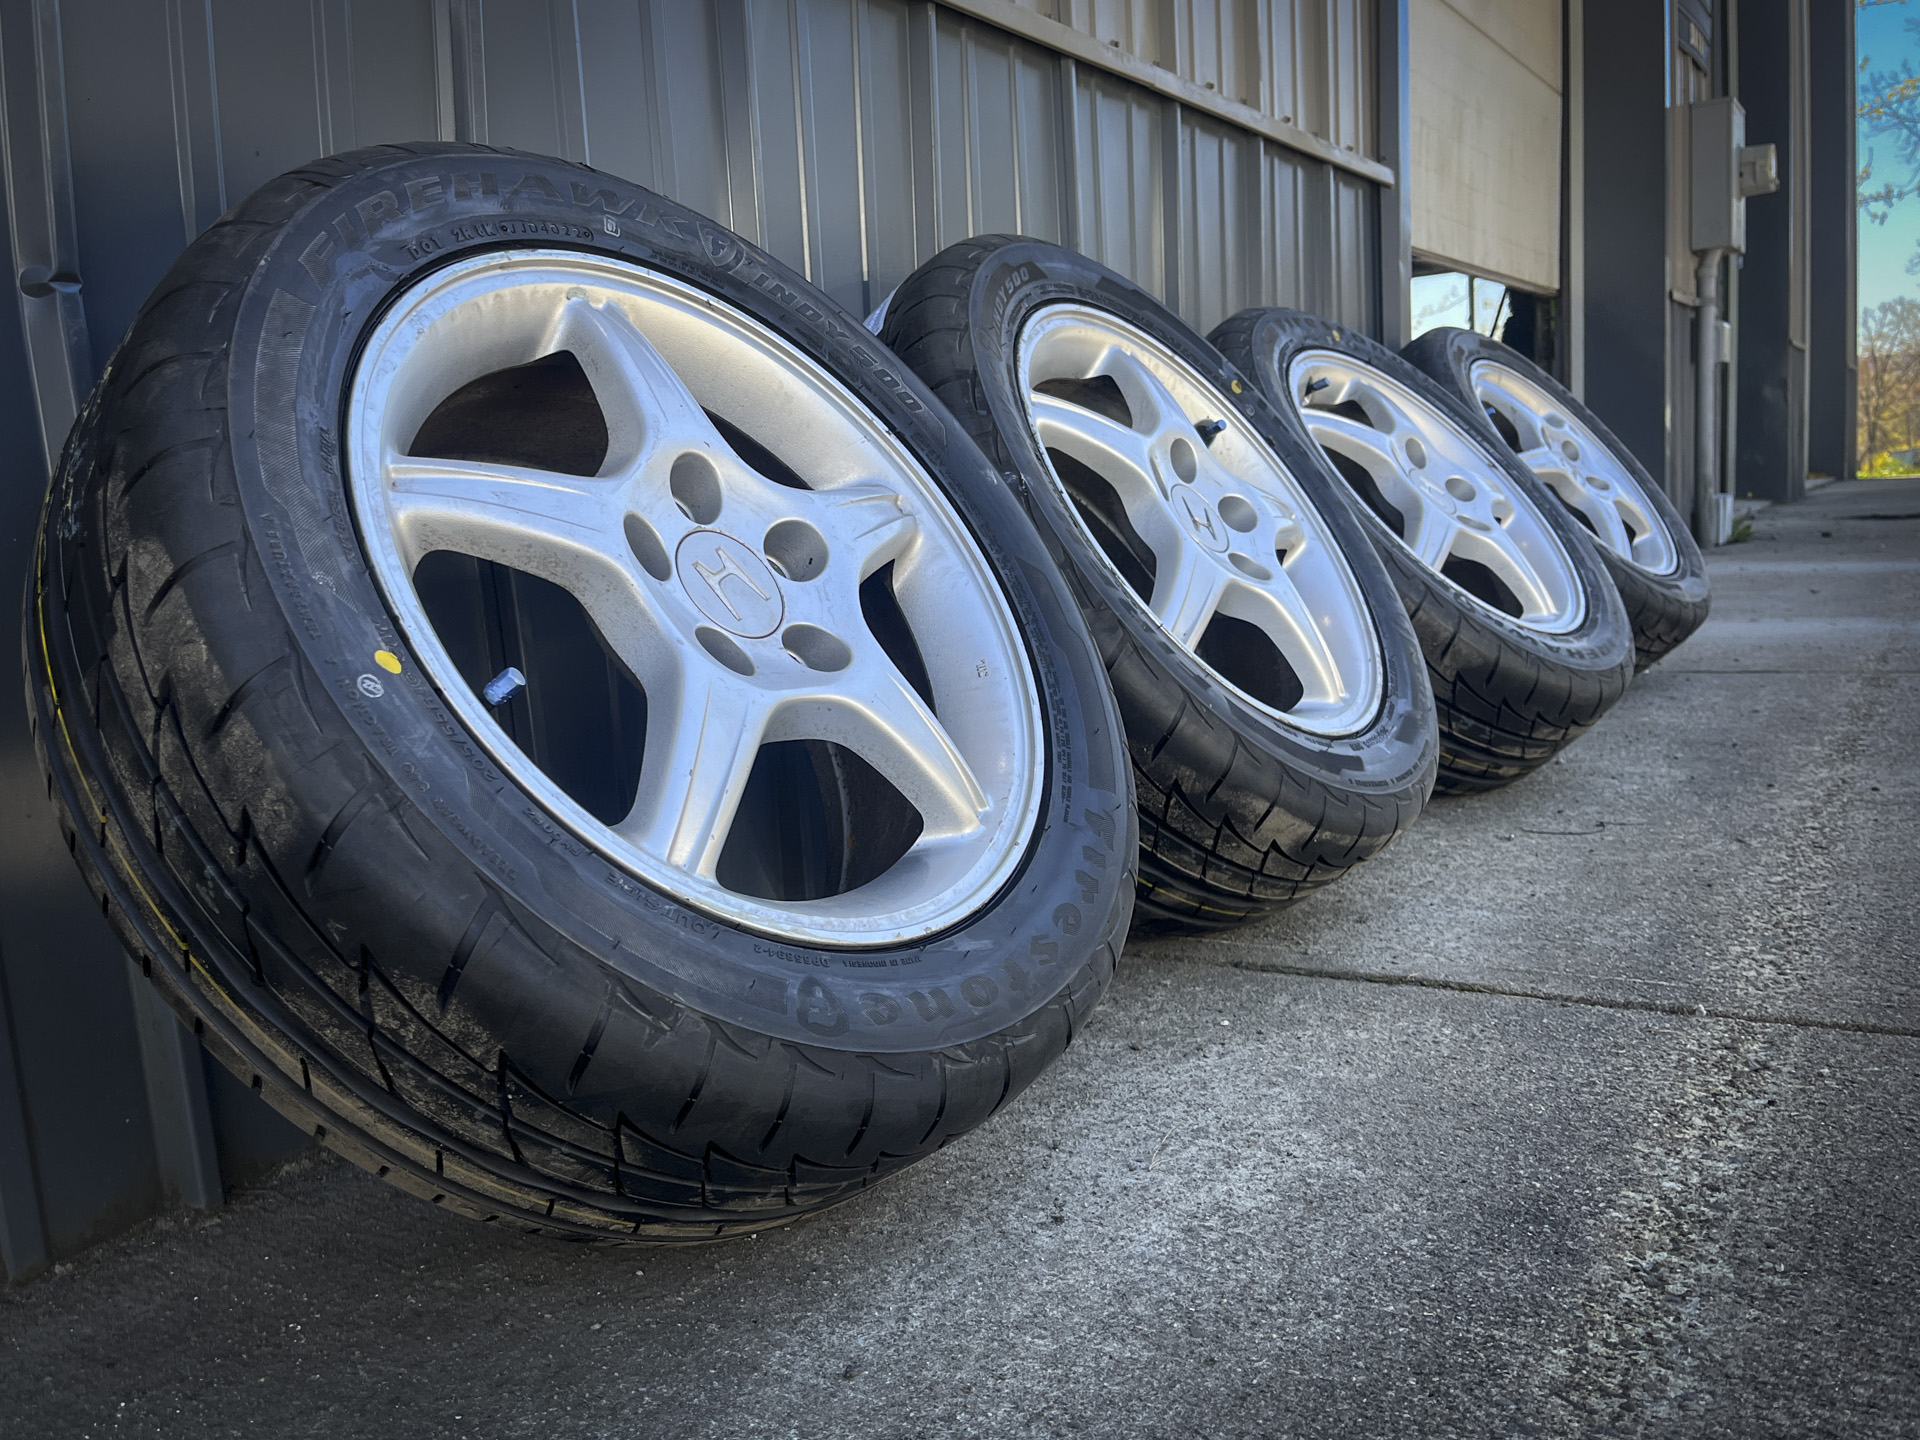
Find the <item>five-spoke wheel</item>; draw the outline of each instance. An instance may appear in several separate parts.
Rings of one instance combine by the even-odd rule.
[[[1164,345],[1113,315],[1071,304],[1044,308],[1029,320],[1021,338],[1020,360],[1031,425],[1084,529],[1134,587],[1159,625],[1183,648],[1209,659],[1228,681],[1288,723],[1315,734],[1349,734],[1365,725],[1379,706],[1383,681],[1380,642],[1349,565],[1312,501],[1229,399]],[[1208,640],[1221,616],[1251,626],[1272,649]]]
[[[1348,356],[1323,351],[1298,354],[1291,362],[1288,386],[1311,435],[1330,455],[1364,500],[1423,564],[1481,600],[1544,633],[1564,633],[1578,626],[1584,614],[1583,594],[1566,549],[1536,505],[1488,455],[1484,441],[1393,377]]]
[[[952,508],[885,428],[817,367],[757,322],[666,278],[606,258],[523,250],[440,269],[399,299],[368,341],[349,409],[353,498],[377,578],[434,682],[517,780],[633,872],[717,913],[788,936],[889,945],[950,923],[1003,883],[1033,822],[1040,726],[1035,686],[1005,602]],[[576,600],[608,653],[644,695],[646,726],[632,799],[620,814],[592,813],[498,722],[476,674],[463,672],[414,580],[429,557],[447,551],[548,582]],[[910,807],[917,832],[902,854],[851,858],[853,886],[810,895],[750,895],[726,884],[721,860],[737,828],[771,822],[741,809],[763,746],[823,741],[871,769]],[[469,386],[558,356],[576,362],[603,419],[585,454],[552,420],[487,441],[485,423],[452,429],[434,417]],[[562,682],[535,654],[524,664],[529,689]],[[873,622],[878,604],[895,622],[884,645]]]
[[[1679,563],[1676,545],[1641,484],[1599,436],[1520,370],[1494,359],[1475,363],[1470,372],[1474,395],[1530,470],[1544,481],[1605,547],[1624,560],[1659,576],[1671,573]]]

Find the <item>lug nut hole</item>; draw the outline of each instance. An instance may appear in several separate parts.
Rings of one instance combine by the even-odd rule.
[[[631,550],[641,567],[656,581],[665,581],[671,576],[671,565],[658,534],[644,518],[636,514],[628,514],[624,522],[625,534]]]
[[[848,645],[830,632],[812,625],[802,623],[790,626],[783,632],[782,643],[787,652],[808,668],[819,672],[832,673],[844,670],[852,662],[852,652]]]
[[[826,540],[814,527],[804,521],[788,519],[778,522],[768,530],[763,542],[763,549],[768,561],[783,578],[794,581],[807,581],[820,574],[827,564],[829,552]]]
[[[676,502],[687,518],[700,525],[710,525],[718,518],[722,507],[722,495],[719,477],[712,464],[704,455],[689,452],[676,459],[670,473],[670,490]]]
[[[754,662],[734,641],[717,628],[702,626],[695,630],[696,639],[713,658],[727,668],[743,676],[751,676],[755,670]]]
[[[1580,448],[1574,440],[1569,439],[1562,441],[1560,448],[1562,453],[1568,461],[1577,463],[1580,458]]]
[[[1462,476],[1449,477],[1445,482],[1445,489],[1455,500],[1465,503],[1476,499],[1477,492],[1473,484]]]
[[[1192,445],[1183,438],[1175,438],[1169,448],[1169,459],[1175,473],[1182,482],[1192,483],[1197,473],[1197,464],[1196,453]]]
[[[1218,503],[1217,508],[1222,518],[1229,527],[1241,533],[1247,533],[1254,529],[1257,522],[1257,513],[1251,503],[1243,496],[1231,494],[1222,498]]]
[[[1426,466],[1428,457],[1423,443],[1416,437],[1409,437],[1405,442],[1404,448],[1408,460],[1411,466],[1416,469],[1422,469]]]
[[[1273,571],[1239,552],[1231,552],[1228,558],[1233,566],[1248,578],[1264,583],[1273,580]]]

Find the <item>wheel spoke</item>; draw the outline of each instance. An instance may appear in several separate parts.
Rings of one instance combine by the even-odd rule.
[[[1497,372],[1483,372],[1476,391],[1475,401],[1486,410],[1494,410],[1511,425],[1520,442],[1518,448],[1525,452],[1548,445],[1545,427],[1533,403],[1496,379]]]
[[[1413,526],[1405,541],[1420,560],[1434,570],[1440,570],[1451,553],[1461,528],[1454,517],[1434,503],[1422,503],[1414,507]]]
[[[1143,507],[1157,506],[1165,497],[1152,463],[1148,436],[1092,410],[1036,391],[1030,397],[1030,413],[1043,447],[1061,451],[1096,472],[1112,485],[1132,518]]]
[[[1218,604],[1220,612],[1257,626],[1273,641],[1301,681],[1306,701],[1331,702],[1343,696],[1343,679],[1320,624],[1284,570],[1270,582],[1231,581]]]
[[[608,452],[602,475],[631,470],[665,449],[700,449],[731,455],[730,450],[693,394],[656,348],[618,306],[611,303],[597,305],[583,298],[568,302],[557,327],[558,348],[569,349],[579,361],[592,386],[608,428]]]
[[[1602,543],[1622,558],[1631,558],[1633,539],[1622,514],[1620,504],[1610,497],[1594,496],[1589,514],[1596,523]]]
[[[1578,484],[1578,477],[1561,453],[1549,446],[1542,445],[1517,453],[1516,458],[1534,474],[1552,483],[1549,477],[1563,477],[1566,481]]]
[[[898,491],[880,482],[860,481],[818,492],[818,507],[809,511],[818,522],[837,563],[853,562],[856,579],[863,580],[885,564],[906,554],[919,534],[919,522],[906,507]]]
[[[1592,525],[1600,543],[1623,557],[1631,558],[1632,540],[1614,495],[1596,491],[1590,480],[1577,471],[1560,452],[1549,446],[1542,446],[1522,453],[1517,457],[1528,469],[1549,486],[1567,507],[1585,518]]]
[[[1197,439],[1191,420],[1159,377],[1137,357],[1119,349],[1108,352],[1098,371],[1113,380],[1126,400],[1135,432],[1147,437],[1159,437],[1172,432]]]
[[[1182,540],[1162,556],[1149,607],[1178,642],[1189,647],[1197,644],[1217,610],[1230,579],[1214,559],[1191,542]]]
[[[649,707],[652,717],[635,805],[615,830],[633,845],[678,869],[705,878],[712,878],[766,729],[770,706],[765,695],[750,683],[696,660],[683,662],[680,696],[665,695]]]
[[[1630,559],[1638,559],[1633,555],[1634,548],[1652,539],[1658,547],[1662,527],[1656,515],[1637,493],[1627,493],[1623,487],[1616,485],[1615,507],[1627,532],[1625,539],[1626,549],[1622,552]]]
[[[1324,448],[1334,450],[1368,469],[1377,482],[1384,478],[1400,479],[1404,474],[1404,463],[1388,434],[1368,424],[1310,405],[1300,412],[1311,437]]]
[[[450,550],[525,570],[564,585],[583,561],[598,565],[614,563],[608,548],[621,533],[613,494],[605,484],[575,476],[482,462],[396,457],[385,465],[386,488],[395,530],[410,566],[431,550]]]
[[[873,654],[844,673],[833,690],[795,698],[777,710],[766,733],[769,740],[814,739],[831,741],[852,750],[883,776],[921,813],[926,840],[966,835],[979,828],[991,802],[943,726],[891,662]]]
[[[1531,620],[1553,615],[1556,608],[1551,594],[1533,561],[1506,527],[1495,525],[1488,530],[1458,528],[1454,542],[1455,551],[1486,565],[1499,576],[1522,606],[1522,619]]]

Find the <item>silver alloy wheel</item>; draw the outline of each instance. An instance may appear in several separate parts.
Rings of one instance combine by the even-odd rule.
[[[1312,438],[1333,456],[1362,468],[1384,501],[1401,515],[1400,540],[1419,560],[1480,604],[1499,610],[1540,633],[1561,634],[1576,630],[1585,617],[1585,596],[1568,552],[1534,502],[1485,451],[1483,442],[1404,384],[1361,360],[1332,351],[1306,351],[1292,359],[1288,389]],[[1518,610],[1511,613],[1461,583],[1459,561],[1481,566],[1498,580]]]
[[[1599,542],[1622,559],[1658,576],[1676,571],[1680,556],[1669,532],[1641,486],[1604,441],[1523,374],[1496,361],[1481,360],[1472,366],[1469,382],[1479,403],[1510,426],[1518,457],[1592,530]]]
[[[1042,452],[1059,452],[1091,470],[1112,488],[1132,528],[1154,557],[1151,591],[1142,601],[1162,630],[1220,673],[1201,651],[1209,625],[1223,615],[1264,632],[1297,679],[1301,696],[1283,711],[1234,685],[1251,705],[1304,732],[1331,737],[1357,733],[1373,720],[1384,694],[1384,664],[1377,627],[1347,562],[1312,501],[1256,431],[1211,383],[1149,335],[1107,313],[1070,303],[1037,309],[1020,334],[1017,383]],[[1125,402],[1124,420],[1048,391],[1105,378]],[[1097,552],[1107,553],[1049,453],[1052,478]]]
[[[352,380],[347,441],[351,493],[375,578],[432,683],[505,771],[569,828],[629,871],[693,906],[780,938],[853,946],[897,945],[956,923],[991,898],[1013,873],[1038,820],[1045,764],[1038,689],[1008,605],[964,523],[916,461],[845,387],[763,324],[694,288],[617,259],[562,251],[501,251],[439,270],[399,297],[368,340]],[[531,574],[570,592],[647,698],[646,743],[631,811],[611,825],[591,816],[510,738],[453,660],[414,587],[414,570],[430,552],[451,551]],[[715,872],[760,746],[787,740],[833,741],[870,765],[920,814],[921,834],[895,863],[865,884],[822,899],[770,902],[722,886]],[[416,435],[439,404],[477,378],[567,351],[579,362],[606,421],[606,458],[594,475],[410,455]],[[894,594],[924,661],[931,706],[883,650],[862,614],[861,582],[891,561]],[[740,457],[708,412],[776,451],[809,488],[773,482]]]

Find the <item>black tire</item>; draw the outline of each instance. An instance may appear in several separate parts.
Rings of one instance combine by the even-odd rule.
[[[136,961],[217,1056],[299,1126],[400,1187],[477,1217],[589,1239],[699,1240],[765,1228],[842,1200],[987,1120],[1061,1054],[1110,980],[1131,910],[1135,839],[1123,745],[1093,645],[1039,538],[971,441],[897,359],[805,280],[710,220],[625,182],[556,160],[470,146],[423,144],[370,149],[313,163],[268,183],[188,247],[137,317],[75,424],[47,508],[26,615],[28,688],[37,741],[74,855]],[[751,314],[837,378],[907,444],[972,531],[1012,608],[1040,688],[1046,770],[1040,814],[1014,878],[952,930],[889,951],[783,946],[650,889],[567,835],[497,768],[424,679],[386,684],[376,714],[354,682],[376,643],[421,675],[369,574],[337,461],[344,377],[385,299],[437,265],[482,251],[531,245],[603,252],[674,277]]]
[[[1402,350],[1404,358],[1455,394],[1494,434],[1511,447],[1512,436],[1501,431],[1475,394],[1471,373],[1477,361],[1494,361],[1520,373],[1602,440],[1648,498],[1655,513],[1654,521],[1665,529],[1676,551],[1676,567],[1662,575],[1633,564],[1605,545],[1594,546],[1619,591],[1633,629],[1637,653],[1636,670],[1644,670],[1665,656],[1701,626],[1709,614],[1709,583],[1703,556],[1689,529],[1661,487],[1627,447],[1580,400],[1531,360],[1501,343],[1466,329],[1442,328],[1427,332]]]
[[[910,276],[889,299],[881,334],[946,404],[999,468],[1039,527],[1076,594],[1105,662],[1128,738],[1140,811],[1141,853],[1136,929],[1173,933],[1234,924],[1300,898],[1376,853],[1415,820],[1432,787],[1437,748],[1424,669],[1388,578],[1321,469],[1239,375],[1193,331],[1138,286],[1084,256],[1025,237],[987,235],[949,247]],[[1292,727],[1252,706],[1219,672],[1173,640],[1086,533],[1029,424],[1017,381],[1016,347],[1023,323],[1041,306],[1065,300],[1098,308],[1149,334],[1227,395],[1304,487],[1345,553],[1378,629],[1385,670],[1384,699],[1359,732],[1332,739]]]
[[[1448,794],[1482,791],[1506,784],[1534,770],[1595,723],[1624,692],[1633,674],[1634,646],[1626,614],[1593,545],[1541,483],[1448,392],[1396,354],[1364,336],[1302,312],[1276,308],[1243,311],[1218,326],[1209,339],[1241,370],[1254,378],[1300,440],[1315,451],[1286,381],[1293,357],[1305,350],[1333,351],[1377,368],[1449,416],[1534,503],[1566,548],[1585,596],[1585,613],[1578,627],[1563,635],[1542,634],[1470,595],[1411,554],[1384,520],[1343,481],[1341,488],[1393,577],[1426,657],[1437,710],[1441,751],[1437,789]],[[1318,464],[1331,478],[1340,474],[1324,456]]]

